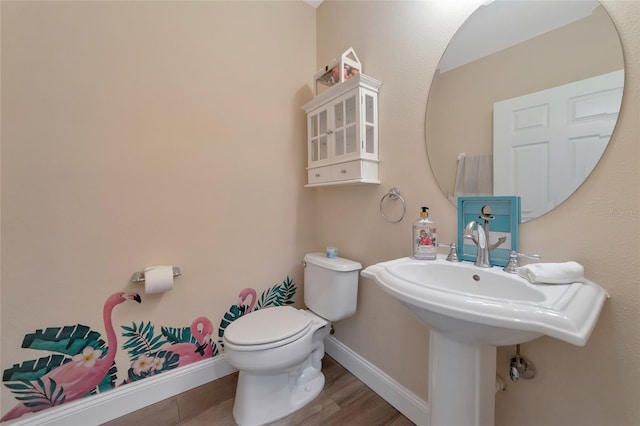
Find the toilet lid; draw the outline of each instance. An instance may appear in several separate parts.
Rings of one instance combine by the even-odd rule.
[[[224,336],[228,342],[238,345],[256,345],[280,341],[286,339],[303,331],[310,325],[311,319],[301,311],[289,306],[284,307],[278,307],[261,309],[253,312],[234,321],[225,329]]]

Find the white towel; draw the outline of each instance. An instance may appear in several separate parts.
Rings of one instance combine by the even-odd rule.
[[[493,196],[493,153],[479,154],[465,154],[463,153],[458,156],[458,165],[455,182],[454,193],[454,197],[465,196]]]
[[[561,284],[565,284],[577,282],[584,282],[584,269],[582,265],[573,261],[559,263],[536,263],[523,266],[518,269],[518,274],[522,277],[527,279],[532,283]]]

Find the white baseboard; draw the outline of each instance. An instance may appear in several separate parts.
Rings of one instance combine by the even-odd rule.
[[[2,423],[9,426],[83,426],[98,425],[122,416],[230,374],[237,371],[227,363],[221,355],[213,358],[201,361],[167,372],[122,386],[107,392],[73,401],[32,415],[27,414],[13,422]]]
[[[2,424],[9,426],[83,426],[99,425],[196,387],[223,377],[236,371],[221,356],[202,361],[119,387],[111,391],[78,400],[9,422]],[[330,335],[325,341],[325,349],[328,354],[413,422],[420,426],[427,425],[428,407],[426,402],[402,386],[389,376]]]
[[[424,426],[428,425],[428,403],[401,385],[399,383],[355,352],[332,336],[325,338],[325,351],[329,355],[399,411],[406,417],[417,425]]]

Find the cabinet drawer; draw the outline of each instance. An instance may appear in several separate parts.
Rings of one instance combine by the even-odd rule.
[[[331,166],[331,179],[334,181],[346,180],[357,179],[361,177],[361,161],[357,160],[359,161],[354,161],[337,164]]]
[[[324,167],[320,167],[311,169],[308,169],[308,183],[311,184],[318,183],[327,182],[331,180],[331,166]]]

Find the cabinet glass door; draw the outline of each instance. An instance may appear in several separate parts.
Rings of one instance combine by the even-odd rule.
[[[309,119],[309,163],[318,163],[327,160],[329,156],[328,147],[328,114],[326,109],[311,115]]]
[[[375,99],[371,94],[365,94],[364,99],[364,139],[364,152],[368,154],[376,154],[376,135],[375,131],[376,127],[376,117],[377,115]]]
[[[334,156],[339,159],[341,157],[349,157],[357,155],[358,151],[357,130],[357,94],[352,94],[335,103],[333,107],[334,111]]]
[[[339,101],[334,106],[334,156],[341,156],[345,154],[344,145],[344,141],[345,137],[344,130],[345,120],[344,105],[344,101]]]

